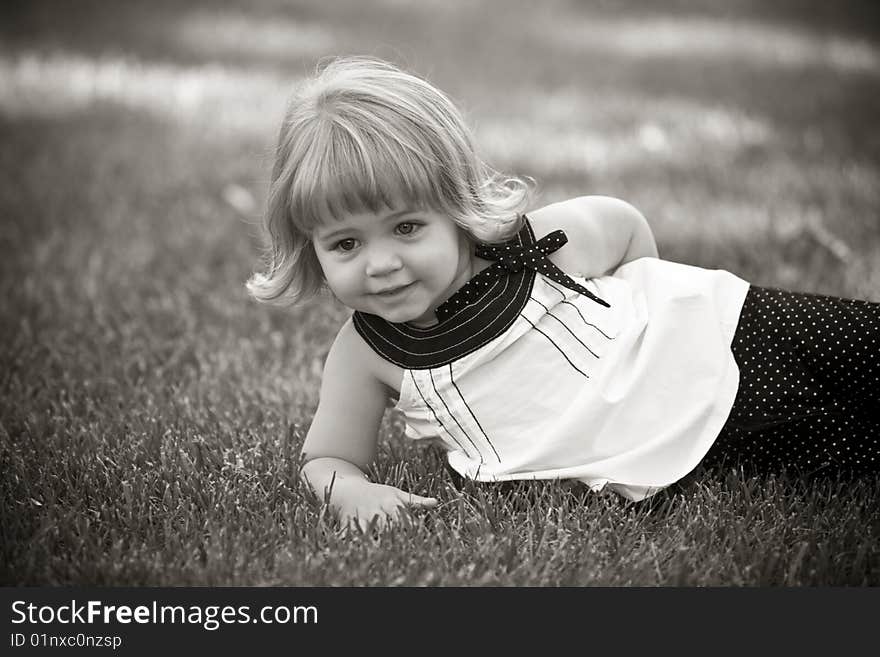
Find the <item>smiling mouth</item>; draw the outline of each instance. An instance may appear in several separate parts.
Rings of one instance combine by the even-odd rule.
[[[375,293],[374,292],[375,296],[384,297],[392,297],[410,288],[414,283],[410,283],[405,285],[387,289]]]

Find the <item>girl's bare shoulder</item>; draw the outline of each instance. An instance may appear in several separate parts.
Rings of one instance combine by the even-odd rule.
[[[567,234],[578,235],[589,229],[591,224],[618,220],[623,217],[628,217],[639,213],[630,203],[614,197],[598,195],[585,195],[564,200],[547,205],[527,213],[538,238],[558,229],[564,230]]]
[[[635,224],[644,220],[638,210],[623,200],[606,196],[582,196],[550,204],[527,214],[538,239],[556,230],[564,230],[568,241],[565,246],[549,257],[564,271],[573,276],[589,277],[602,275],[618,263],[626,248]]]

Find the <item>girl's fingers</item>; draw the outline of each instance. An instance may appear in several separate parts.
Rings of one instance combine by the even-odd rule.
[[[438,506],[437,498],[421,496],[399,491],[397,504],[384,505],[381,510],[368,517],[365,512],[361,510],[345,513],[343,525],[347,531],[359,531],[364,534],[369,533],[371,529],[383,530],[406,515],[407,507],[429,508]]]
[[[431,497],[424,497],[413,494],[409,494],[406,500],[407,504],[411,506],[416,506],[428,508],[436,506],[438,503],[438,499]]]

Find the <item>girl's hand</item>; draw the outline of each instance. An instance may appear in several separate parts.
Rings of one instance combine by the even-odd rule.
[[[374,483],[361,479],[344,478],[335,480],[330,498],[330,505],[337,513],[340,521],[345,529],[356,527],[363,532],[367,531],[373,518],[376,519],[374,527],[382,530],[397,520],[412,507],[428,508],[436,506],[438,502],[436,498],[424,497],[407,492],[392,486]]]

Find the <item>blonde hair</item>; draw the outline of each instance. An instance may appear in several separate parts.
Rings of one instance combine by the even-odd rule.
[[[521,215],[529,199],[529,184],[521,178],[503,176],[484,163],[475,153],[472,137],[458,109],[446,95],[426,81],[379,59],[357,57],[332,59],[292,94],[280,132],[263,226],[268,234],[267,272],[254,274],[246,286],[258,301],[287,305],[303,301],[317,294],[324,285],[324,276],[312,247],[310,232],[329,218],[338,219],[347,212],[376,211],[397,202],[442,212],[479,242],[497,242],[509,238],[521,227]]]

